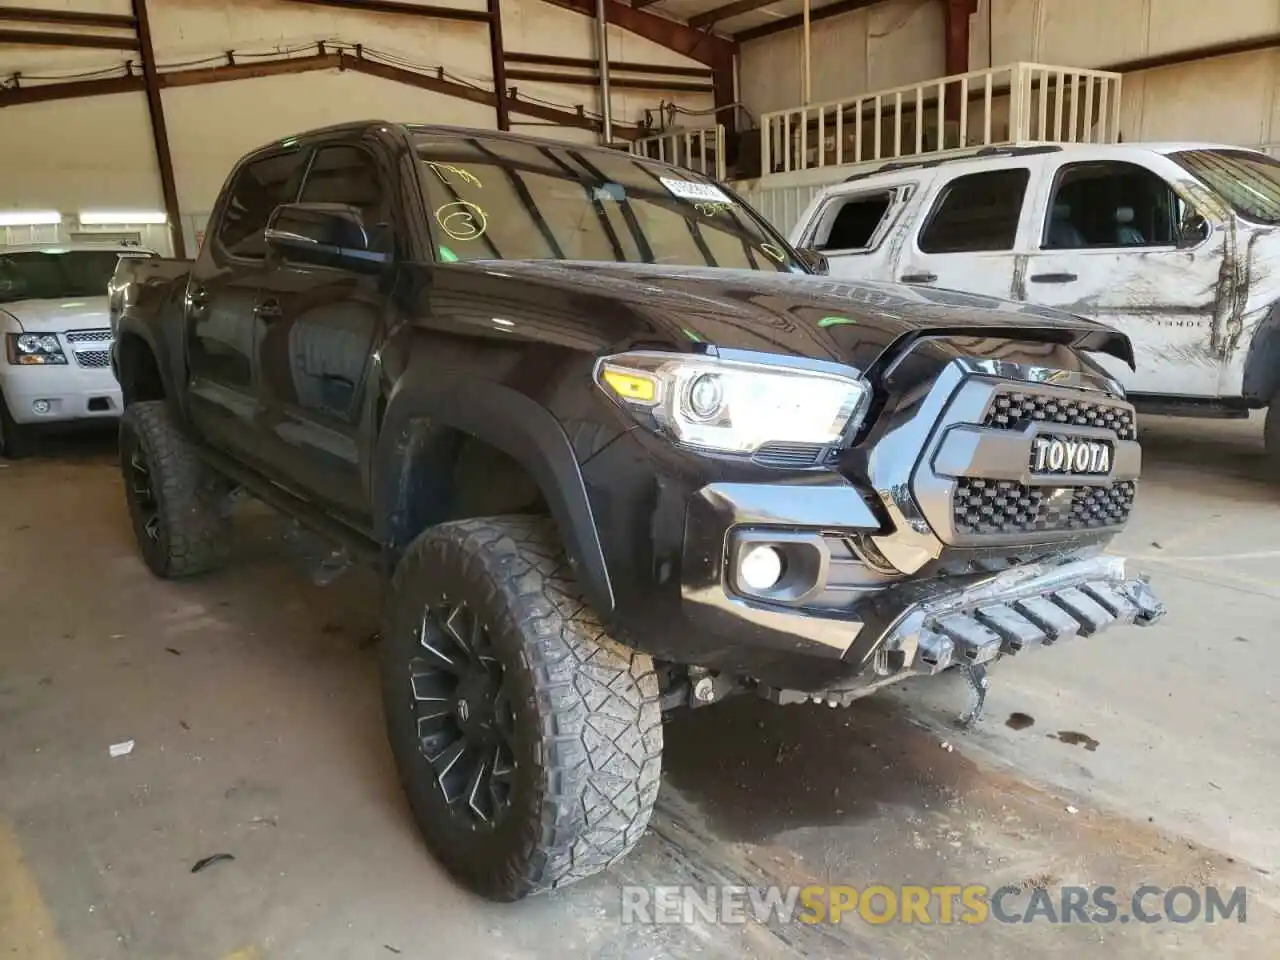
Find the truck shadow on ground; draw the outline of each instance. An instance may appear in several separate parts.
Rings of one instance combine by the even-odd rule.
[[[1143,449],[1143,479],[1177,479],[1192,471],[1203,480],[1223,479],[1248,482],[1269,490],[1280,489],[1280,483],[1270,477],[1270,470],[1262,440],[1260,420],[1196,420],[1150,416],[1141,418],[1138,437]]]
[[[896,701],[873,696],[841,710],[815,705],[779,707],[749,694],[726,702],[674,715],[665,727],[664,779],[700,808],[718,834],[733,840],[757,843],[790,829],[853,823],[875,817],[885,805],[916,808],[944,805],[967,792],[982,775],[971,760],[944,748],[940,740],[912,722],[908,709]]]

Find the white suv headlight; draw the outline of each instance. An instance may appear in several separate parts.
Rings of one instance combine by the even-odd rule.
[[[750,455],[769,442],[834,445],[848,438],[857,427],[870,399],[870,387],[852,371],[837,373],[761,361],[654,352],[637,352],[605,357],[596,363],[595,380],[610,396],[648,425],[684,445],[720,452]]]

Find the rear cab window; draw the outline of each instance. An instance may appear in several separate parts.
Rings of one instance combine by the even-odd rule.
[[[1030,177],[1029,167],[1014,167],[959,175],[947,182],[938,194],[919,232],[917,244],[922,253],[931,254],[1013,251],[1015,245]]]

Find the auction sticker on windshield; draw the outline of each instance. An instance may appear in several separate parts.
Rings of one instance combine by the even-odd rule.
[[[660,177],[660,181],[668,191],[678,198],[693,201],[710,201],[724,203],[731,203],[730,197],[717,187],[711,184],[688,181],[674,178]]]

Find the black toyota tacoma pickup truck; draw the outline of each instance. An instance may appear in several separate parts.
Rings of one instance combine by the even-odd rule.
[[[385,578],[381,657],[388,735],[412,809],[430,848],[457,878],[490,899],[511,900],[595,873],[624,854],[641,838],[658,790],[664,711],[747,692],[779,702],[842,705],[894,681],[960,666],[980,695],[991,659],[1162,614],[1160,601],[1103,548],[1129,518],[1141,465],[1133,409],[1089,353],[1133,359],[1125,336],[1087,320],[996,300],[925,288],[833,282],[728,190],[689,171],[613,151],[489,132],[371,122],[293,136],[250,154],[229,175],[195,262],[123,260],[109,292],[117,335],[112,362],[124,394],[120,457],[129,510],[144,561],[160,577],[196,575],[228,559],[230,505],[245,493],[270,504],[353,560],[372,560]]]

